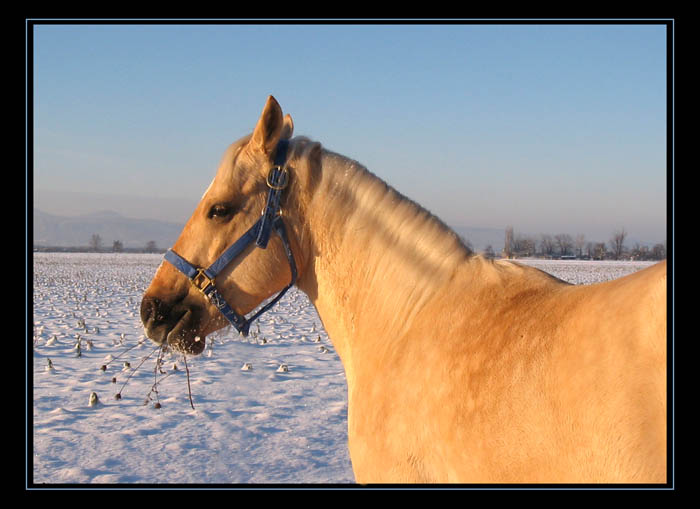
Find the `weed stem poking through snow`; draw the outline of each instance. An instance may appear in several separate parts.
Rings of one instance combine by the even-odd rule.
[[[140,345],[142,343],[137,343],[127,348],[121,353],[107,362],[101,366],[101,371],[106,371],[107,367],[110,364],[121,357],[128,352],[134,348]]]
[[[190,403],[193,410],[195,409],[192,398],[191,388],[190,384],[190,380],[189,371],[186,359],[186,355],[183,354],[184,362],[186,370],[188,389],[188,391]]]
[[[156,360],[154,368],[154,382],[145,400],[144,405],[147,405],[150,400],[151,402],[151,394],[154,393],[156,394],[156,403],[154,404],[154,408],[159,409],[161,405],[159,400],[158,383],[159,385],[158,374],[165,374],[165,376],[160,379],[160,383],[161,382],[173,373],[166,374],[162,370],[163,354],[167,351],[167,347],[164,343],[160,348],[160,352]]]
[[[158,350],[162,350],[162,346],[157,346],[153,351],[143,358],[139,364],[135,367],[129,375],[117,394],[115,396],[116,399],[121,399],[121,393],[128,382],[133,375],[141,366],[144,362],[148,359]]]

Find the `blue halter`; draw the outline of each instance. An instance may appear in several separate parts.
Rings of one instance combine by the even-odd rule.
[[[194,266],[171,249],[165,253],[164,258],[189,278],[191,283],[207,297],[227,319],[243,336],[247,336],[252,322],[278,302],[287,291],[296,283],[297,269],[287,236],[286,229],[281,217],[280,203],[282,192],[287,186],[289,179],[289,173],[285,166],[289,141],[280,139],[276,151],[274,165],[269,172],[266,181],[269,188],[266,206],[259,220],[235,242],[212,264],[205,269]],[[215,285],[215,277],[252,243],[264,250],[267,246],[272,230],[276,232],[281,238],[291,270],[291,282],[274,298],[249,318],[238,313],[229,306]]]

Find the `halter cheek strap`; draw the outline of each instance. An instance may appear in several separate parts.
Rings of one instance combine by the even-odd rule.
[[[265,208],[259,220],[235,242],[228,248],[206,269],[196,267],[171,249],[165,253],[164,259],[188,277],[193,285],[200,290],[243,336],[247,336],[251,323],[278,302],[282,297],[296,282],[297,270],[284,223],[279,212],[282,193],[288,184],[289,174],[285,166],[289,141],[280,139],[276,151],[274,165],[270,170],[266,179],[269,189]],[[215,284],[215,277],[254,242],[258,248],[266,249],[272,231],[275,231],[282,241],[291,271],[291,282],[271,300],[249,318],[237,313],[226,301]]]

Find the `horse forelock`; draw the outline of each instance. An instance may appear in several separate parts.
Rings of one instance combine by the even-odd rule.
[[[200,201],[204,199],[207,194],[212,190],[218,177],[219,181],[227,179],[225,178],[233,179],[232,171],[234,166],[235,159],[250,139],[251,135],[247,135],[232,143],[227,147],[222,156],[216,172],[213,177],[209,185],[205,190],[201,197]]]

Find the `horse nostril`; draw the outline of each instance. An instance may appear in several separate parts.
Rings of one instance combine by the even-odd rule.
[[[160,309],[162,304],[160,300],[154,297],[143,297],[141,305],[140,314],[143,325],[147,327],[151,326],[151,327],[164,320],[164,317]]]
[[[166,303],[159,299],[154,297],[144,297],[141,304],[140,313],[146,336],[155,342],[159,344],[163,343],[166,339],[168,332],[173,326],[169,322],[170,318],[169,308]]]

